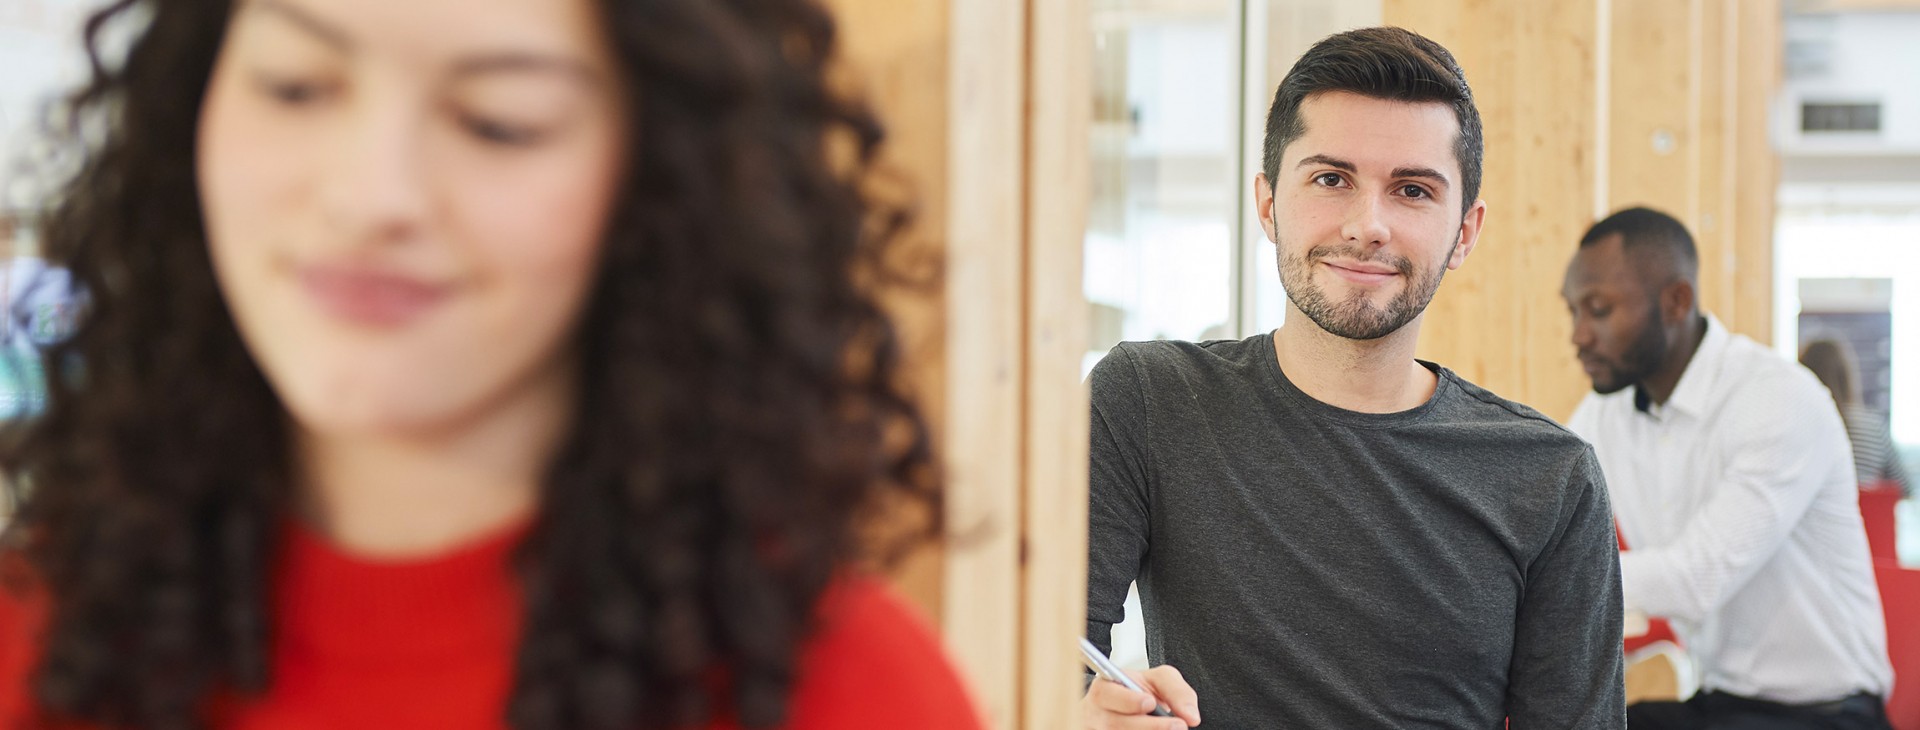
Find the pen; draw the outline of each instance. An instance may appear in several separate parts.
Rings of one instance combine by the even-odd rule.
[[[1103,678],[1116,683],[1131,690],[1151,695],[1086,638],[1080,637],[1079,642],[1080,650],[1087,665]],[[1156,703],[1155,709],[1149,714],[1160,717],[1173,717],[1172,713],[1163,705]]]

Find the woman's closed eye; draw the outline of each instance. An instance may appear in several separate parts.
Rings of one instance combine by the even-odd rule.
[[[276,104],[286,107],[299,107],[310,106],[331,97],[338,89],[338,84],[318,76],[261,71],[254,74],[254,88]]]
[[[538,145],[550,136],[551,126],[516,122],[477,114],[460,114],[459,123],[466,132],[484,143],[506,147],[530,147]]]

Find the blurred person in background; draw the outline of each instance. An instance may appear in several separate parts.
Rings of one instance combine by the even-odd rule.
[[[1896,487],[1904,496],[1912,496],[1913,488],[1888,428],[1887,415],[1865,404],[1860,395],[1857,361],[1851,348],[1844,342],[1831,339],[1818,339],[1809,343],[1801,352],[1799,362],[1813,373],[1832,395],[1844,423],[1852,448],[1857,481],[1863,489],[1887,484]]]
[[[884,260],[905,240],[906,211],[869,186],[882,130],[868,107],[828,86],[835,25],[811,0],[121,0],[88,23],[94,77],[73,99],[66,144],[85,152],[50,216],[44,248],[90,298],[71,337],[47,351],[49,406],[0,442],[0,462],[19,508],[0,548],[0,726],[177,728],[978,728],[977,715],[930,629],[868,571],[934,533],[940,497],[925,418],[901,387],[900,342],[871,288],[900,274]],[[902,535],[901,510],[930,518]]]
[[[1732,730],[1805,728],[1887,730],[1884,700],[1893,684],[1884,621],[1843,428],[1831,400],[1807,371],[1764,345],[1732,332],[1698,305],[1699,256],[1693,238],[1679,219],[1649,208],[1628,208],[1595,223],[1582,238],[1565,275],[1562,293],[1572,319],[1572,342],[1592,388],[1567,425],[1594,446],[1627,550],[1620,555],[1621,594],[1628,610],[1669,620],[1698,666],[1701,691],[1683,702],[1640,702],[1628,707],[1628,727]]]

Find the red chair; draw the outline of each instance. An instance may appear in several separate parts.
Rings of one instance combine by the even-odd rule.
[[[1649,621],[1648,632],[1642,635],[1625,639],[1623,649],[1625,654],[1630,655],[1640,649],[1659,641],[1666,641],[1677,645],[1681,644],[1670,625],[1664,618],[1652,617]],[[1616,522],[1616,539],[1619,547],[1623,552],[1629,549],[1624,538]]]
[[[1669,623],[1664,619],[1653,617],[1648,620],[1649,625],[1648,632],[1640,636],[1624,639],[1623,652],[1627,655],[1631,655],[1638,650],[1660,641],[1670,642],[1677,646],[1682,644],[1673,632]]]
[[[1877,560],[1897,562],[1896,507],[1902,496],[1897,489],[1886,489],[1873,488],[1860,490],[1859,501],[1872,556]]]
[[[1888,702],[1888,715],[1895,730],[1920,730],[1920,570],[1905,569],[1892,561],[1876,561],[1875,571],[1887,624],[1888,650],[1895,677],[1895,685]]]

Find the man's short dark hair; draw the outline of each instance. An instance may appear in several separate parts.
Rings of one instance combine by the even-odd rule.
[[[1460,125],[1454,151],[1462,172],[1463,212],[1478,198],[1482,174],[1483,138],[1481,119],[1463,72],[1448,49],[1425,37],[1397,27],[1375,27],[1342,32],[1319,41],[1298,60],[1278,87],[1268,116],[1263,149],[1263,170],[1270,184],[1277,180],[1283,150],[1307,131],[1299,109],[1307,99],[1322,92],[1343,91],[1378,99],[1406,102],[1436,102],[1450,104]]]
[[[1617,211],[1592,226],[1581,239],[1580,245],[1583,249],[1600,243],[1617,234],[1621,237],[1624,252],[1643,272],[1651,285],[1662,286],[1679,278],[1697,284],[1698,255],[1694,239],[1683,223],[1667,213],[1647,207],[1634,207]]]

